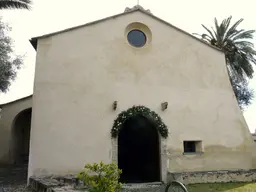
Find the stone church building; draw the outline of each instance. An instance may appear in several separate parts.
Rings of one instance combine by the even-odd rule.
[[[59,175],[79,172],[83,167],[85,163],[92,163],[102,161],[106,163],[116,162],[123,171],[121,179],[125,182],[142,182],[167,181],[167,173],[182,172],[252,169],[256,167],[256,163],[253,154],[254,143],[230,84],[223,52],[166,22],[139,6],[127,10],[123,13],[65,30],[37,37],[31,39],[31,43],[37,52],[33,97],[31,96],[2,105],[0,125],[0,163],[21,163],[28,162],[28,176],[52,175]]]

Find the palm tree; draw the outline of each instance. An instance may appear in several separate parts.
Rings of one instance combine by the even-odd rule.
[[[230,16],[219,24],[216,18],[214,20],[214,28],[211,28],[211,30],[204,25],[201,26],[208,32],[200,35],[195,33],[193,34],[200,36],[202,40],[220,49],[224,52],[228,71],[232,86],[240,106],[245,105],[249,105],[253,97],[252,91],[248,87],[248,77],[250,80],[253,76],[254,71],[253,68],[253,64],[256,64],[256,58],[255,60],[256,53],[252,41],[255,30],[236,29],[243,20],[242,18],[236,22],[231,26],[230,25],[232,17]]]
[[[28,9],[28,10],[30,9],[31,1],[32,0],[0,0],[0,9]]]

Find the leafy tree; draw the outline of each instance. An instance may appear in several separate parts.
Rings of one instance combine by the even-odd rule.
[[[239,25],[244,19],[237,20],[233,25],[230,25],[232,17],[230,16],[219,24],[216,18],[214,20],[214,29],[212,26],[211,30],[202,24],[202,27],[208,32],[201,34],[194,34],[200,36],[202,40],[220,49],[224,52],[226,61],[227,68],[231,83],[239,105],[241,109],[250,104],[253,98],[253,91],[248,86],[248,79],[253,78],[253,74],[254,72],[253,68],[253,64],[256,64],[256,58],[255,60],[256,53],[252,41],[255,30],[251,30],[237,29]]]
[[[32,0],[0,0],[0,9],[30,9],[31,1]]]
[[[2,20],[0,17],[0,92],[4,92],[4,93],[8,91],[10,86],[12,82],[15,78],[17,73],[17,71],[23,63],[23,57],[19,55],[15,55],[14,52],[13,45],[12,47],[13,42],[11,38],[9,37],[8,33],[11,29],[6,23],[2,22]]]

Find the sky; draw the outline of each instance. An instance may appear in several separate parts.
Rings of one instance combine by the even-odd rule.
[[[5,22],[7,22],[12,28],[10,35],[14,41],[15,50],[16,54],[25,55],[24,64],[19,71],[16,79],[13,83],[8,93],[4,94],[0,94],[0,103],[4,103],[18,99],[33,94],[33,88],[34,73],[36,53],[29,41],[30,38],[86,23],[123,12],[126,7],[131,7],[137,4],[138,0],[90,0],[33,0],[33,6],[31,11],[23,10],[1,10],[0,14]],[[213,20],[215,16],[219,21],[231,15],[233,21],[243,18],[244,20],[240,27],[246,29],[256,29],[256,16],[254,0],[243,0],[242,3],[232,0],[217,0],[213,1],[205,0],[181,0],[177,1],[171,0],[139,0],[139,4],[146,9],[150,9],[153,14],[170,23],[190,33],[203,33],[204,31],[200,24],[204,24],[209,27],[213,26]],[[255,132],[256,126],[256,98],[251,105],[243,112],[244,116],[251,132]],[[250,81],[250,87],[254,88],[256,93],[256,77]],[[253,42],[256,43],[256,38]]]

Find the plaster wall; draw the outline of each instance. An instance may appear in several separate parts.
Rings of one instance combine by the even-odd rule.
[[[113,161],[113,148],[110,133],[114,120],[120,112],[129,108],[134,105],[144,105],[159,114],[168,127],[170,134],[166,142],[166,167],[169,172],[215,170],[223,170],[249,169],[253,167],[252,156],[253,141],[243,116],[238,106],[229,81],[223,53],[216,50],[166,24],[138,11],[128,14],[113,18],[84,27],[47,37],[38,40],[33,105],[29,175],[65,174],[77,172],[87,163],[103,161],[107,163]],[[149,41],[144,48],[135,48],[129,45],[126,39],[127,26],[134,22],[144,23],[148,28],[141,27],[148,36]],[[202,154],[183,155],[183,140],[202,140]],[[168,102],[168,110],[161,111],[161,102]],[[112,110],[113,101],[118,101],[117,110]]]

